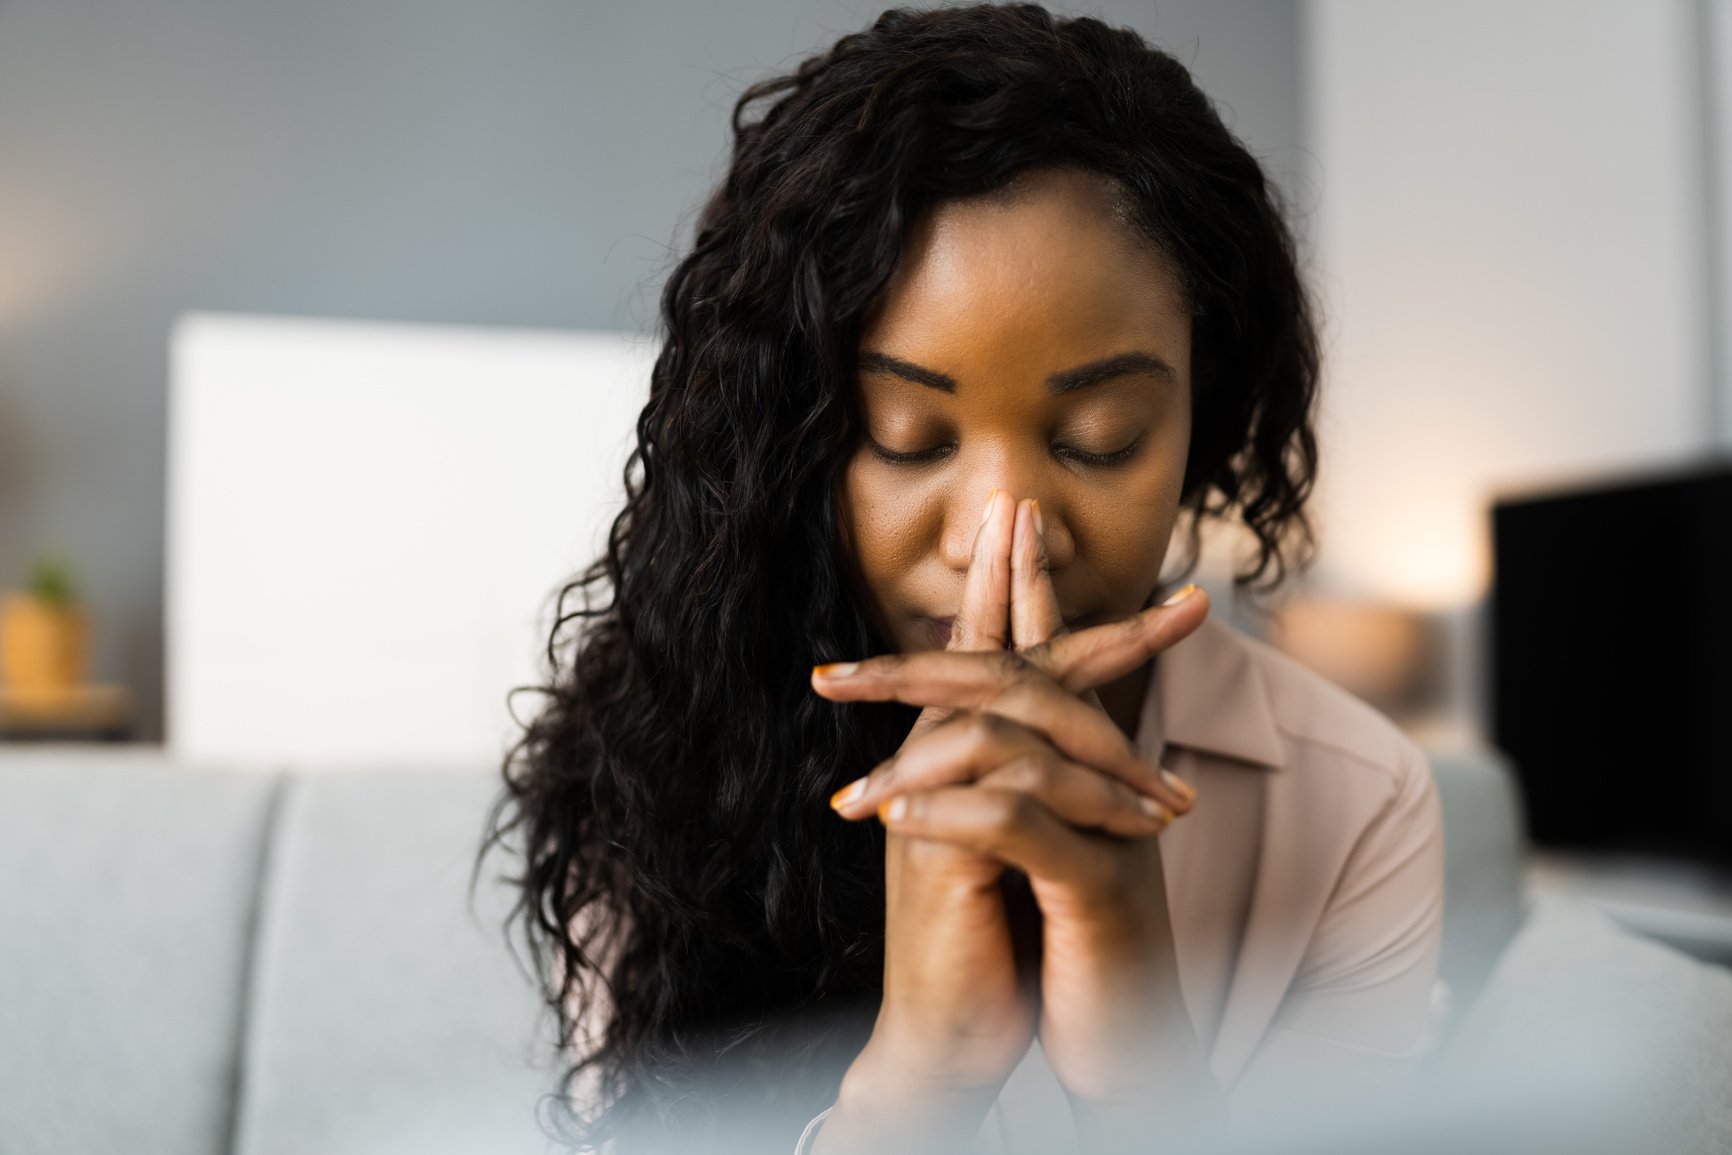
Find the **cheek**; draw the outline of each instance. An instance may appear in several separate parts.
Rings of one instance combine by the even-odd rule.
[[[1117,592],[1124,608],[1145,595],[1157,579],[1170,535],[1172,520],[1166,513],[1165,503],[1127,503],[1089,512],[1087,520],[1090,566],[1099,576],[1103,584]]]
[[[1164,446],[1148,467],[1127,478],[1126,484],[1113,490],[1109,501],[1104,490],[1100,500],[1082,499],[1076,507],[1083,539],[1087,542],[1091,565],[1105,584],[1116,592],[1117,609],[1127,613],[1139,608],[1158,581],[1176,521],[1183,480],[1187,440],[1174,437],[1175,445]]]
[[[874,475],[881,473],[856,458],[846,471],[844,486],[844,524],[850,550],[861,575],[873,597],[883,599],[888,583],[915,566],[926,553],[919,506],[896,488],[885,484]]]

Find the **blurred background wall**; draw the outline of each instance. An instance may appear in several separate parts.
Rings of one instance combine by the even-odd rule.
[[[1507,487],[1616,468],[1639,468],[1708,447],[1707,253],[1693,15],[1688,5],[1654,2],[1370,4],[1321,0],[1309,8],[1310,139],[1326,177],[1319,212],[1319,278],[1334,329],[1328,390],[1332,460],[1328,458],[1331,560],[1382,594],[1423,604],[1457,605],[1483,593],[1488,572],[1479,497]]]
[[[644,4],[378,1],[274,4],[171,0],[102,5],[51,0],[0,0],[0,587],[22,585],[30,560],[51,549],[68,557],[96,614],[91,676],[127,685],[138,702],[138,739],[162,739],[166,389],[170,325],[185,310],[208,310],[474,325],[654,331],[658,287],[686,242],[698,202],[722,167],[733,100],[747,84],[866,24],[884,5],[746,0],[726,5],[670,0]],[[1289,0],[1189,0],[1156,4],[1121,1],[1086,9],[1174,49],[1291,194],[1308,231],[1316,183],[1303,141],[1302,6]]]
[[[50,550],[67,556],[96,615],[92,675],[133,691],[141,740],[162,738],[167,346],[174,317],[192,310],[475,325],[653,333],[659,289],[725,156],[731,104],[745,85],[868,23],[880,5],[828,3],[480,4],[244,5],[168,0],[109,6],[0,0],[0,588],[21,585],[31,560]],[[1428,613],[1446,629],[1447,716],[1471,737],[1484,733],[1481,624],[1489,567],[1485,507],[1495,496],[1695,461],[1732,445],[1726,279],[1732,248],[1726,203],[1728,10],[1725,0],[1475,0],[1451,5],[1307,0],[1121,2],[1084,8],[1176,51],[1284,189],[1323,308],[1328,362],[1318,503],[1325,548],[1312,587]],[[1637,575],[1607,539],[1606,594]]]
[[[1491,573],[1488,504],[1496,498],[1609,477],[1652,474],[1710,457],[1732,443],[1732,384],[1716,343],[1725,318],[1724,261],[1713,254],[1727,211],[1720,199],[1725,57],[1710,36],[1728,8],[1717,0],[1542,0],[1380,4],[1316,0],[1304,7],[1305,142],[1322,176],[1316,225],[1316,278],[1331,328],[1319,504],[1327,547],[1321,581],[1434,614],[1444,631],[1452,722],[1475,737],[1485,732],[1482,608]],[[1606,525],[1600,569],[1557,576],[1600,589],[1607,604],[1644,577],[1640,560],[1621,549],[1618,526]]]

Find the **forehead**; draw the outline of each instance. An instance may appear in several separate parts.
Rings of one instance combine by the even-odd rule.
[[[1062,170],[1029,178],[1013,191],[935,206],[911,231],[899,265],[863,331],[863,347],[901,355],[945,352],[964,361],[981,355],[997,362],[1084,360],[1118,350],[1104,346],[1156,345],[1176,369],[1188,364],[1190,322],[1179,281],[1168,261],[1119,217],[1109,184],[1094,174]]]

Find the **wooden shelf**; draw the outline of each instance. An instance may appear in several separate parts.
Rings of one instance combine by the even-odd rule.
[[[133,702],[125,687],[120,685],[95,683],[77,686],[67,691],[50,693],[22,691],[12,687],[0,686],[0,737],[12,738],[53,737],[129,737],[133,719]]]

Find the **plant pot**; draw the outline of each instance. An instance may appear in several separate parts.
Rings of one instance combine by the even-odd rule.
[[[0,678],[10,690],[22,693],[50,695],[68,692],[86,680],[88,658],[89,620],[85,610],[80,604],[65,605],[49,602],[26,592],[7,592],[0,602]]]

